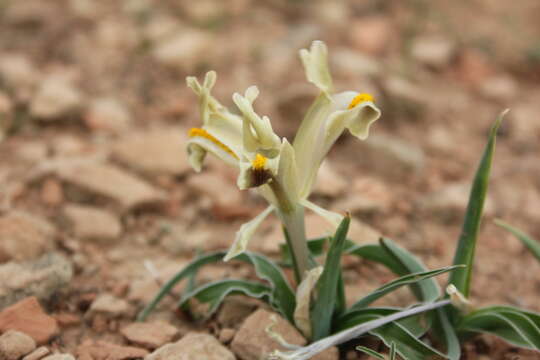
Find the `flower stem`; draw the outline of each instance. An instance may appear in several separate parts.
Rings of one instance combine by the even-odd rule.
[[[301,281],[305,275],[306,271],[309,270],[309,252],[306,239],[304,221],[304,213],[303,208],[299,206],[295,206],[294,211],[286,213],[280,211],[280,216],[284,226],[288,244],[290,249],[293,260],[293,264],[295,267],[295,273],[298,281]]]

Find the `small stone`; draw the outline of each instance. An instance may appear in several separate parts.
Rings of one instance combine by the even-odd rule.
[[[122,346],[102,341],[95,342],[84,343],[76,348],[76,358],[80,360],[123,360],[144,358],[149,354],[147,350],[135,347],[127,346]]]
[[[127,315],[130,309],[129,303],[126,301],[109,294],[102,294],[97,297],[92,303],[88,313],[91,315],[99,313],[104,314],[111,317],[120,317],[124,315]]]
[[[414,59],[426,65],[439,69],[449,65],[455,52],[455,44],[445,38],[430,36],[428,37],[422,37],[415,39],[412,46],[411,53]]]
[[[353,21],[349,32],[351,44],[362,52],[365,52],[371,55],[382,55],[387,49],[392,39],[394,30],[389,18],[384,16],[369,16]]]
[[[33,296],[42,301],[48,301],[53,295],[57,293],[71,281],[73,274],[73,268],[71,262],[62,255],[54,253],[45,254],[35,261],[30,261],[23,263],[12,262],[0,265],[0,309],[13,304],[22,299]]]
[[[38,256],[50,248],[55,232],[55,228],[45,220],[33,215],[19,211],[11,211],[0,217],[0,262],[11,260],[26,260],[34,258]]]
[[[71,204],[64,207],[64,214],[73,226],[75,236],[82,239],[95,239],[112,240],[117,238],[121,235],[122,227],[117,217],[113,214],[107,211],[94,207]]]
[[[480,91],[482,95],[489,99],[494,100],[505,102],[509,102],[516,97],[519,91],[518,85],[514,78],[509,75],[499,75],[488,78],[480,84]]]
[[[210,335],[202,333],[195,333],[193,332],[186,335],[176,343],[171,343],[163,346],[156,350],[145,358],[145,360],[236,360],[235,356],[214,337]]]
[[[400,76],[388,76],[383,80],[383,84],[384,89],[390,98],[394,101],[399,102],[412,108],[420,108],[426,105],[431,99],[430,93],[423,88],[412,82]]]
[[[317,180],[314,190],[317,193],[328,196],[335,197],[343,193],[347,187],[348,184],[344,177],[331,166],[328,161],[324,161],[321,166],[318,173]]]
[[[476,49],[465,49],[460,55],[457,70],[457,72],[461,80],[473,85],[480,84],[494,74],[494,68],[489,58],[484,52]]]
[[[231,342],[234,337],[235,333],[236,335],[236,330],[231,328],[224,328],[223,330],[222,328],[219,334],[219,341],[225,344],[227,344]]]
[[[127,129],[131,121],[131,116],[125,105],[119,101],[113,98],[99,98],[94,100],[89,104],[88,109],[84,117],[85,124],[91,129],[96,130],[104,130],[119,133]]]
[[[17,331],[13,330],[9,330],[0,336],[0,359],[5,360],[17,360],[33,351],[36,347],[35,341],[29,336],[24,333]]]
[[[44,79],[32,100],[30,106],[30,115],[42,120],[54,120],[72,114],[82,106],[83,96],[65,76],[57,75],[52,75]]]
[[[36,349],[30,353],[28,355],[24,356],[22,360],[39,360],[43,358],[48,355],[50,351],[47,347],[43,346],[41,346]]]
[[[155,349],[171,341],[174,337],[178,335],[178,330],[173,326],[164,322],[151,322],[147,323],[133,323],[121,329],[120,331],[125,338],[132,343],[150,349]]]
[[[250,299],[245,297],[239,296],[233,296],[226,299],[225,300],[217,316],[217,322],[223,327],[233,328],[237,328],[242,322],[246,318],[257,308],[258,304]]]
[[[286,320],[277,314],[268,311],[263,309],[260,309],[247,318],[244,322],[232,341],[231,348],[236,355],[243,360],[257,360],[265,358],[275,350],[288,351],[266,333],[266,328],[273,323],[273,318],[275,315],[277,322],[274,327],[274,331],[280,334],[287,343],[302,346],[307,343],[306,339]],[[337,348],[330,348],[312,358],[315,360],[337,360],[339,355]]]
[[[32,92],[36,84],[39,80],[39,73],[33,65],[25,55],[12,53],[4,53],[0,60],[0,78],[8,88],[15,92],[16,98],[24,101],[29,99]]]
[[[52,206],[57,206],[61,204],[64,199],[64,195],[62,187],[60,183],[57,179],[51,178],[47,178],[49,179],[44,180],[41,187],[41,191],[40,196],[42,201],[45,205]]]
[[[153,175],[180,175],[191,169],[187,159],[186,151],[185,147],[187,142],[186,130],[182,128],[169,128],[140,133],[130,134],[121,139],[114,145],[112,153],[113,157],[118,161],[136,170]]]
[[[59,333],[59,329],[56,320],[45,313],[38,302],[36,297],[29,297],[11,306],[4,309],[0,314],[0,332],[4,332],[8,330],[15,330],[23,332],[31,337],[38,344],[45,344],[51,339]]]
[[[53,354],[41,359],[44,360],[76,360],[74,356],[70,354]]]
[[[48,148],[46,144],[40,141],[25,141],[20,148],[16,149],[15,155],[21,160],[25,162],[32,163],[37,163],[47,158]]]
[[[125,209],[129,209],[143,205],[159,203],[164,201],[164,194],[153,186],[113,165],[86,162],[82,163],[67,164],[59,168],[57,171],[58,176],[64,181],[82,189],[105,197],[114,200]]]
[[[192,30],[186,30],[173,37],[166,38],[158,43],[153,51],[154,58],[160,63],[168,67],[184,71],[193,69],[202,58],[207,58],[212,48],[212,38],[204,32]]]
[[[346,76],[350,76],[353,74],[360,76],[372,76],[379,75],[382,71],[382,67],[376,59],[368,56],[360,52],[348,49],[349,48],[339,48],[332,52],[332,56],[329,60],[334,64],[335,72],[342,73]]]

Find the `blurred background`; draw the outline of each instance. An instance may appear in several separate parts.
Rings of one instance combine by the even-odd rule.
[[[188,128],[200,125],[196,97],[185,86],[186,75],[202,76],[212,68],[219,74],[214,96],[232,108],[231,94],[256,84],[261,92],[255,109],[271,118],[276,132],[291,139],[317,90],[305,80],[298,53],[315,39],[326,41],[336,89],[373,93],[383,114],[364,143],[344,134],[323,166],[313,200],[335,211],[351,211],[355,221],[350,237],[359,242],[374,241],[381,234],[392,238],[434,267],[448,265],[452,259],[473,174],[492,122],[503,109],[511,108],[499,135],[485,220],[477,250],[478,258],[472,298],[479,303],[509,303],[540,311],[540,266],[519,242],[492,224],[497,216],[540,239],[540,4],[537,0],[505,1],[398,1],[204,0],[190,1],[0,0],[0,262],[35,261],[52,250],[66,255],[75,270],[65,302],[55,305],[60,309],[71,309],[103,292],[112,292],[136,305],[148,301],[158,287],[142,263],[150,259],[163,280],[192,257],[195,251],[227,248],[240,224],[258,213],[265,205],[258,197],[235,188],[235,171],[211,159],[202,174],[195,174],[186,163],[185,144]],[[347,262],[351,297],[392,277],[382,269],[352,260]],[[282,238],[275,219],[268,220],[252,243],[252,249],[275,255]],[[231,276],[247,269],[219,265],[200,275],[209,279]],[[308,232],[315,237],[329,231],[325,223],[308,214]]]

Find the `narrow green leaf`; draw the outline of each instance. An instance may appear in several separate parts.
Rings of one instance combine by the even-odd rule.
[[[329,335],[332,324],[332,319],[335,309],[338,286],[339,279],[341,271],[341,258],[350,222],[350,216],[346,216],[338,227],[332,241],[325,263],[323,272],[317,284],[317,294],[312,311],[312,318],[313,340],[317,340]]]
[[[406,275],[392,281],[380,287],[358,301],[347,310],[351,311],[365,307],[387,294],[403,286],[413,284],[418,282],[453,270],[462,266],[456,265],[458,266],[452,266],[444,267],[439,269],[416,273]]]
[[[455,271],[450,275],[449,284],[454,284],[459,291],[466,297],[469,297],[471,279],[473,267],[475,251],[488,185],[493,156],[495,147],[497,132],[503,118],[507,111],[504,111],[495,122],[491,129],[486,147],[478,167],[473,181],[468,204],[462,229],[457,248],[454,256],[453,265],[463,264],[467,267]]]
[[[377,359],[384,360],[386,360],[385,356],[373,350],[363,346],[357,346],[356,349],[357,350],[366,354]]]
[[[226,279],[205,284],[182,296],[177,305],[178,307],[182,307],[190,300],[194,298],[201,303],[208,304],[209,308],[205,313],[205,318],[211,316],[228,295],[242,294],[250,297],[262,299],[269,303],[271,290],[268,286],[261,283],[232,279]]]
[[[523,243],[532,253],[540,262],[540,242],[534,239],[518,229],[500,220],[495,220],[495,223],[499,226],[507,230],[511,233]]]
[[[389,356],[389,360],[395,360],[396,358],[396,344],[393,342],[392,341],[390,348]]]
[[[490,333],[500,337],[514,345],[526,348],[540,350],[540,314],[535,313],[508,306],[494,306],[480,309],[464,316],[457,327],[460,332],[479,332]]]
[[[394,344],[396,352],[403,358],[409,360],[442,359],[448,359],[445,355],[418,339],[410,332],[397,322],[393,322],[382,326],[370,331],[371,334],[380,338],[389,348]]]
[[[193,261],[176,274],[168,281],[164,285],[159,291],[152,301],[140,312],[137,318],[138,321],[144,321],[147,317],[155,308],[159,303],[179,282],[197,272],[199,268],[207,264],[221,261],[226,253],[224,252],[217,252],[200,256]]]
[[[433,329],[432,333],[442,344],[446,350],[447,357],[451,360],[459,360],[461,357],[461,346],[455,330],[448,318],[448,313],[445,308],[435,309],[435,315],[433,323]]]
[[[271,284],[271,305],[275,308],[286,318],[292,323],[294,323],[293,315],[296,304],[295,295],[284,275],[280,268],[272,261],[266,257],[262,255],[250,252],[245,252],[234,258],[236,260],[244,261],[252,264],[255,268],[258,277],[267,281]]]

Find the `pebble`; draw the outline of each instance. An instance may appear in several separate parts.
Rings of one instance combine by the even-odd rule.
[[[159,348],[145,358],[145,360],[236,360],[235,356],[214,337],[208,334],[191,332],[175,343],[170,343]]]
[[[148,354],[148,350],[130,346],[122,346],[102,341],[92,342],[89,341],[78,346],[76,350],[76,358],[79,360],[123,360],[144,358]]]
[[[219,334],[219,341],[225,344],[227,344],[231,342],[234,337],[235,333],[236,335],[236,330],[231,328],[222,328]]]
[[[110,317],[119,317],[129,314],[130,306],[128,302],[122,299],[116,297],[110,294],[105,293],[98,296],[92,303],[88,312],[89,315],[100,313],[106,315]]]
[[[45,255],[34,261],[30,261],[22,263],[12,262],[0,265],[0,309],[13,304],[21,300],[30,296],[35,296],[38,300],[47,301],[60,290],[70,283],[73,275],[73,267],[70,261],[62,255],[55,253],[50,253]]]
[[[29,336],[24,333],[17,331],[13,330],[9,330],[0,336],[0,359],[5,360],[17,360],[33,351],[36,347],[35,341]]]
[[[255,310],[258,304],[250,299],[240,296],[231,296],[226,299],[223,303],[217,316],[217,321],[222,327],[231,328],[237,328],[242,322],[246,318]]]
[[[122,231],[122,226],[118,218],[113,213],[96,207],[71,204],[64,206],[64,214],[72,225],[75,236],[82,239],[92,239],[113,240],[119,237]]]
[[[64,195],[62,187],[60,183],[57,179],[52,178],[44,179],[41,189],[40,194],[41,200],[45,205],[52,206],[57,206],[61,204],[64,200]]]
[[[513,100],[518,95],[519,91],[519,87],[516,81],[512,76],[508,75],[497,75],[488,78],[481,83],[479,89],[481,94],[487,98],[491,100],[500,101],[504,103],[507,103]]]
[[[50,350],[46,347],[44,346],[40,346],[30,353],[28,355],[24,356],[22,360],[39,360],[43,358],[49,354]]]
[[[120,133],[126,130],[132,121],[131,115],[125,105],[117,99],[103,97],[105,98],[98,98],[91,101],[85,114],[84,117],[85,124],[92,130],[104,130],[116,133]]]
[[[39,119],[49,121],[58,119],[69,115],[80,109],[83,103],[83,97],[79,90],[65,76],[53,74],[43,80],[39,87],[30,104],[30,115]]]
[[[187,182],[188,186],[196,191],[205,195],[211,200],[214,206],[223,207],[228,207],[234,205],[240,204],[242,200],[242,196],[241,193],[233,182],[228,180],[222,173],[209,171],[204,171],[204,172],[190,176]]]
[[[21,211],[11,211],[0,217],[0,262],[12,260],[26,260],[35,258],[50,248],[56,232],[54,227],[45,220],[37,216]]]
[[[318,172],[317,179],[314,189],[314,192],[327,196],[334,197],[338,196],[343,193],[346,189],[348,184],[347,180],[338,172],[331,166],[329,162],[325,161],[321,165]]]
[[[114,159],[131,168],[152,175],[180,175],[191,170],[187,157],[186,147],[187,139],[187,131],[183,128],[167,128],[164,129],[128,134],[115,143],[112,150],[112,154]]]
[[[113,165],[90,162],[81,162],[79,163],[67,163],[63,166],[57,169],[57,175],[64,181],[79,188],[113,200],[126,210],[143,205],[150,204],[161,203],[165,198],[162,192],[141,179]]]
[[[39,80],[39,74],[37,70],[25,55],[14,53],[4,53],[0,60],[0,78],[8,88],[15,92],[15,98],[22,101],[25,101],[29,99],[35,86]]]
[[[411,52],[412,57],[417,61],[431,67],[438,69],[444,68],[445,66],[449,65],[455,53],[455,44],[447,39],[439,36],[427,36],[421,37],[415,39],[412,45]]]
[[[382,55],[388,48],[394,34],[394,30],[389,18],[385,16],[375,15],[358,19],[353,21],[349,32],[351,44],[357,49],[371,55]]]
[[[179,333],[177,328],[165,322],[149,322],[147,323],[133,323],[121,329],[122,335],[130,342],[148,349],[155,349],[171,341]]]
[[[29,297],[11,306],[4,309],[0,314],[0,332],[4,332],[8,330],[15,330],[23,332],[32,338],[38,344],[45,344],[60,332],[56,320],[48,315],[44,312],[36,297]]]
[[[277,322],[273,329],[282,336],[287,343],[302,346],[307,343],[306,339],[286,320],[279,315],[263,309],[259,309],[246,319],[236,334],[232,342],[231,347],[234,353],[243,360],[258,360],[266,357],[274,350],[287,351],[266,333],[266,328],[273,323],[272,319],[275,315]],[[311,358],[315,360],[336,360],[340,357],[337,348],[331,348]]]
[[[41,359],[44,360],[76,360],[74,356],[70,354],[53,354]]]
[[[212,47],[212,38],[207,34],[201,31],[189,30],[184,30],[176,35],[162,40],[157,43],[153,51],[153,55],[157,62],[170,68],[185,71],[191,71],[197,64],[201,58],[209,58],[209,54]]]

